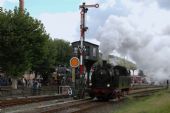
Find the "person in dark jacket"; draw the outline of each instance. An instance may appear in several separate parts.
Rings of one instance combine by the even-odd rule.
[[[167,80],[167,90],[169,87],[169,80]]]

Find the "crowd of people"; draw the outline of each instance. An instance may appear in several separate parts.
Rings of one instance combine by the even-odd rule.
[[[2,75],[0,73],[0,86],[5,86],[13,84],[12,83],[10,78]]]
[[[35,87],[40,88],[41,86],[41,80],[36,79],[32,79],[28,80],[24,78],[22,78],[22,82],[24,87],[29,87],[27,88]]]

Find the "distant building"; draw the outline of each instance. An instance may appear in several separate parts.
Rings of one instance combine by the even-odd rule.
[[[135,75],[131,76],[132,83],[136,84],[140,84],[145,83],[145,78],[138,75]]]

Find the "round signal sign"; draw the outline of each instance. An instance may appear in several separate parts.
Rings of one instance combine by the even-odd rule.
[[[70,60],[70,66],[74,68],[78,67],[79,65],[79,59],[76,57],[72,57]]]

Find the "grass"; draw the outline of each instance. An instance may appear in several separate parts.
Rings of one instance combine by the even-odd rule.
[[[170,113],[170,91],[163,91],[159,92],[153,95],[148,97],[144,97],[139,99],[130,98],[121,106],[119,106],[121,107],[113,112],[114,113]]]

